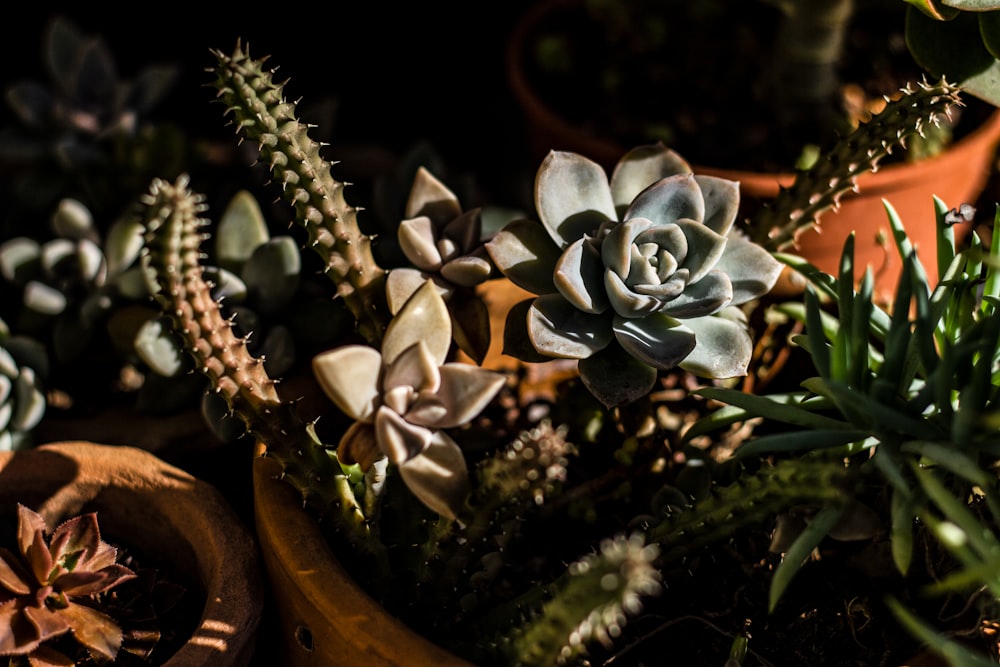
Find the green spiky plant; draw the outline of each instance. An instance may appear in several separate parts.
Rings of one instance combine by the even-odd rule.
[[[799,269],[811,277],[804,304],[777,305],[784,315],[805,323],[805,331],[795,342],[806,349],[818,375],[803,380],[802,389],[789,394],[754,396],[723,388],[704,388],[697,393],[729,404],[693,426],[688,438],[739,421],[758,417],[788,427],[747,441],[735,453],[737,459],[767,457],[779,460],[842,460],[862,477],[867,491],[859,495],[875,510],[889,537],[892,561],[901,576],[913,575],[925,596],[939,598],[948,594],[977,597],[987,619],[997,600],[996,570],[1000,563],[996,468],[1000,434],[997,429],[998,365],[1000,361],[1000,320],[995,313],[1000,301],[1000,208],[991,229],[973,237],[967,248],[956,248],[953,225],[969,223],[973,210],[951,209],[935,197],[939,241],[933,258],[942,277],[931,285],[890,203],[885,204],[905,271],[890,311],[873,305],[870,270],[855,291],[852,237],[845,243],[839,276],[830,276],[801,263]],[[799,520],[784,538],[788,555],[776,573],[771,590],[772,607],[803,564],[802,558],[825,538],[844,507],[811,509],[808,524]],[[887,605],[911,631],[954,664],[986,664],[986,658],[949,639],[945,633],[917,615],[898,590],[890,594]],[[935,573],[931,578],[918,573],[925,567]]]
[[[739,375],[749,359],[713,366],[712,331],[727,345],[744,346],[739,321],[776,276],[775,265],[730,227],[738,190],[720,182],[692,177],[684,161],[661,147],[643,147],[623,158],[621,176],[590,189],[605,176],[580,156],[558,155],[540,173],[540,211],[553,239],[545,239],[542,226],[515,220],[489,254],[504,277],[537,288],[538,304],[526,301],[519,313],[564,313],[563,328],[543,327],[550,343],[518,348],[532,362],[553,352],[581,359],[582,383],[570,383],[560,401],[537,414],[526,409],[510,414],[510,389],[499,374],[452,362],[450,289],[428,276],[393,307],[389,271],[377,264],[343,188],[269,71],[239,43],[231,55],[216,50],[215,88],[240,136],[256,146],[344,302],[357,321],[356,337],[314,359],[316,378],[336,406],[333,430],[298,409],[223,315],[201,263],[208,208],[186,179],[153,182],[141,212],[146,238],[145,266],[154,277],[157,297],[212,389],[276,461],[352,572],[382,604],[434,640],[480,664],[544,665],[581,662],[594,652],[613,655],[623,631],[681,571],[697,569],[697,555],[750,529],[765,532],[777,516],[814,516],[784,563],[793,563],[819,535],[856,539],[860,529],[843,518],[856,515],[868,476],[837,458],[796,457],[775,461],[749,456],[718,462],[689,449],[675,462],[671,447],[681,447],[676,414],[691,397],[683,388],[700,377],[721,390],[728,374]],[[821,168],[806,174],[768,212],[792,231],[810,224],[886,152],[958,103],[957,89],[943,82],[915,88],[904,103],[890,104],[883,121],[859,131]],[[409,245],[428,271],[455,261],[453,276],[479,275],[479,260],[465,261],[467,248],[436,225],[464,219],[447,187],[425,177],[411,195]],[[640,329],[613,320],[573,315],[603,290],[584,257],[595,247],[615,273],[603,298],[627,311],[682,294],[669,319],[634,317]],[[654,247],[683,242],[693,256],[741,279],[739,300],[720,276],[693,288],[708,272],[690,276],[697,264],[677,265]],[[600,355],[607,343],[579,343],[599,330],[640,332],[656,341],[668,321],[670,354],[661,356],[637,336]],[[642,236],[661,196],[670,195],[670,215],[704,220],[711,232],[671,221],[672,231]],[[635,292],[637,281],[618,264],[632,245],[643,260],[643,280],[658,280],[666,291]],[[680,387],[682,400],[653,397],[656,387]],[[775,580],[779,595],[795,565],[785,565]],[[630,181],[658,184],[645,199]],[[760,278],[725,254],[729,251],[761,271]],[[554,305],[553,280],[567,302]],[[734,656],[746,652],[745,637],[733,645]],[[694,353],[688,370],[674,368]],[[609,197],[589,201],[591,189]],[[616,375],[615,362],[630,372]]]

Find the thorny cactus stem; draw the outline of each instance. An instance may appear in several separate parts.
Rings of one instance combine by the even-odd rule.
[[[841,462],[828,460],[806,461],[790,459],[745,475],[732,485],[718,488],[713,494],[680,511],[668,515],[659,523],[644,530],[645,545],[656,548],[652,562],[661,572],[664,565],[680,560],[698,548],[721,541],[749,525],[762,522],[788,508],[803,504],[834,505],[845,502],[851,497],[851,473]],[[561,577],[547,585],[535,587],[518,597],[497,606],[482,618],[479,625],[487,634],[494,632],[503,637],[498,640],[501,644],[515,643],[527,632],[539,632],[549,621],[544,618],[511,626],[510,619],[520,618],[526,610],[545,608],[547,614],[554,612],[562,600],[572,600],[577,585],[573,580],[582,574],[570,568]],[[571,613],[571,607],[558,612],[563,615]]]
[[[211,296],[211,285],[204,280],[199,246],[208,237],[202,230],[209,222],[200,215],[206,210],[203,196],[192,193],[183,174],[174,184],[155,179],[143,201],[142,214],[146,244],[143,261],[153,283],[154,293],[166,312],[171,316],[188,352],[194,357],[196,368],[208,378],[214,391],[222,396],[256,439],[266,444],[268,454],[281,464],[284,479],[300,492],[305,502],[322,517],[332,517],[338,532],[361,548],[377,549],[377,541],[370,535],[366,519],[338,464],[315,437],[310,426],[299,416],[294,403],[282,399],[276,389],[276,383],[266,374],[263,359],[253,357],[247,349],[247,339],[233,334],[231,321],[222,316],[218,302]]]
[[[753,240],[771,251],[783,251],[793,246],[797,235],[818,222],[818,217],[825,211],[839,207],[841,197],[849,191],[857,189],[857,178],[863,173],[877,170],[881,159],[890,154],[895,146],[905,146],[906,140],[922,134],[928,123],[938,124],[941,116],[949,116],[952,106],[961,106],[960,89],[943,79],[937,84],[922,83],[915,88],[907,86],[898,100],[888,102],[887,106],[869,122],[861,124],[850,136],[838,143],[836,149],[807,172],[799,172],[792,186],[782,188],[772,203],[763,208],[749,223],[749,232]]]
[[[359,333],[377,348],[390,314],[385,301],[385,272],[376,262],[372,253],[371,238],[360,230],[357,220],[357,209],[349,205],[344,198],[344,184],[331,176],[331,165],[320,156],[321,144],[310,139],[307,126],[295,117],[296,106],[283,97],[284,83],[274,83],[272,71],[263,70],[265,59],[252,60],[239,41],[231,57],[220,51],[213,51],[218,63],[215,69],[218,98],[226,105],[240,135],[257,143],[261,159],[269,166],[287,201],[294,206],[297,222],[307,229],[310,246],[322,257],[327,275],[336,283],[338,292],[358,322]]]

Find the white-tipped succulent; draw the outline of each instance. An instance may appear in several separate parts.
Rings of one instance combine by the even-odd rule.
[[[739,204],[739,184],[725,179],[696,175],[679,155],[658,143],[633,149],[618,162],[610,179],[597,163],[573,153],[552,151],[540,166],[535,183],[535,202],[540,221],[520,220],[510,223],[485,245],[495,265],[511,281],[537,295],[512,308],[505,333],[505,351],[527,361],[555,358],[577,359],[581,380],[608,407],[633,401],[653,388],[658,371],[679,367],[704,377],[721,378],[745,375],[753,346],[740,305],[769,292],[783,267],[770,253],[745,238],[734,226]]]
[[[489,316],[484,304],[472,293],[472,289],[493,275],[493,266],[482,243],[482,210],[478,208],[463,212],[456,195],[426,169],[422,167],[417,170],[405,209],[406,218],[398,227],[398,240],[403,253],[412,266],[391,269],[386,280],[387,301],[391,312],[396,314],[411,296],[430,278],[447,303],[455,331],[455,339],[460,348],[478,363],[482,360],[489,345]]]
[[[365,345],[349,345],[324,352],[313,359],[314,374],[326,394],[345,414],[356,421],[343,435],[336,453],[343,464],[359,464],[364,471],[384,457],[397,467],[404,482],[427,507],[453,519],[461,509],[469,490],[468,472],[461,448],[443,429],[463,426],[479,414],[500,390],[507,377],[470,364],[446,361],[451,345],[451,323],[444,299],[429,279],[408,299],[387,327],[380,352]]]

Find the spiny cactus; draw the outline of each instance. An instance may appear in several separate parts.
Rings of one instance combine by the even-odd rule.
[[[785,250],[792,246],[798,234],[816,224],[820,215],[830,209],[836,210],[843,195],[855,188],[858,176],[877,169],[880,161],[897,146],[902,146],[913,137],[923,135],[925,127],[938,124],[942,116],[948,117],[953,106],[960,106],[960,89],[943,79],[935,84],[921,83],[915,87],[908,86],[897,100],[888,102],[884,110],[840,142],[808,171],[800,172],[791,186],[782,188],[776,198],[753,217],[748,226],[749,233],[754,241],[773,251]]]
[[[309,138],[307,126],[296,118],[294,104],[284,100],[283,84],[275,83],[272,72],[263,70],[264,60],[252,60],[247,50],[238,43],[231,56],[215,50],[218,98],[226,107],[239,134],[258,145],[261,160],[269,166],[286,199],[295,206],[297,222],[308,230],[309,244],[324,260],[325,270],[357,321],[360,333],[371,343],[377,343],[383,334],[389,315],[385,300],[385,270],[379,266],[373,257],[370,238],[361,232],[357,220],[357,209],[348,204],[344,196],[345,184],[334,179],[331,174],[331,165],[320,156],[321,145]]]
[[[280,397],[274,380],[267,375],[262,360],[249,354],[246,337],[237,337],[232,330],[232,322],[222,316],[219,305],[202,273],[200,244],[207,238],[203,230],[210,223],[202,215],[206,210],[203,197],[190,191],[186,177],[182,176],[174,184],[155,179],[143,201],[142,222],[147,235],[143,263],[151,273],[156,296],[175,323],[175,329],[184,339],[185,349],[193,356],[196,369],[209,379],[212,390],[222,397],[255,438],[268,446],[268,454],[281,464],[284,478],[301,493],[305,502],[323,516],[342,517],[338,528],[359,546],[371,545],[364,516],[356,501],[340,466],[315,437],[313,430],[297,413],[295,404]]]
[[[517,630],[509,641],[514,665],[525,667],[569,664],[574,659],[587,654],[588,645],[595,642],[608,647],[612,646],[630,617],[642,611],[642,598],[661,593],[660,574],[654,564],[659,551],[656,546],[647,544],[642,533],[634,533],[627,537],[621,535],[602,540],[596,553],[587,555],[570,565],[566,582],[534,617]]]

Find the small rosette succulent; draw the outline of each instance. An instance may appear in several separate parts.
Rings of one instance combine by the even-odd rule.
[[[342,465],[359,465],[365,472],[383,457],[396,466],[407,487],[430,509],[453,519],[462,508],[469,492],[468,472],[462,451],[444,429],[462,426],[478,415],[500,390],[507,377],[471,364],[456,362],[445,363],[452,342],[450,319],[444,300],[430,279],[410,297],[387,327],[380,351],[364,345],[345,345],[315,356],[312,365],[318,383],[338,408],[355,421],[339,442],[337,455]]]
[[[559,358],[578,359],[579,376],[590,391],[609,408],[633,401],[652,390],[659,371],[679,367],[702,377],[727,378],[746,374],[753,346],[740,305],[766,294],[773,286],[783,266],[767,251],[748,240],[734,226],[739,203],[739,184],[725,179],[695,174],[678,154],[659,143],[633,149],[618,162],[609,180],[600,165],[574,153],[552,151],[542,163],[535,181],[535,202],[540,222],[520,219],[507,225],[485,245],[496,267],[514,283],[538,296],[516,305],[507,316],[504,351],[527,362]]]
[[[46,524],[41,516],[26,506],[18,505],[17,553],[0,548],[0,655],[27,655],[48,661],[39,664],[74,664],[68,659],[42,643],[68,632],[92,653],[108,661],[115,660],[122,643],[122,630],[115,620],[96,608],[93,597],[137,576],[128,568],[117,562],[117,550],[101,539],[96,514],[92,513],[77,516],[59,525],[46,543]]]
[[[459,347],[478,364],[484,358],[490,342],[489,316],[486,307],[471,290],[492,276],[493,266],[482,243],[482,210],[477,208],[464,212],[455,194],[425,168],[419,167],[416,172],[405,210],[406,219],[399,224],[397,235],[400,248],[412,266],[395,268],[389,272],[386,283],[387,302],[392,313],[397,313],[405,302],[430,278],[445,299],[453,321],[454,337]]]

